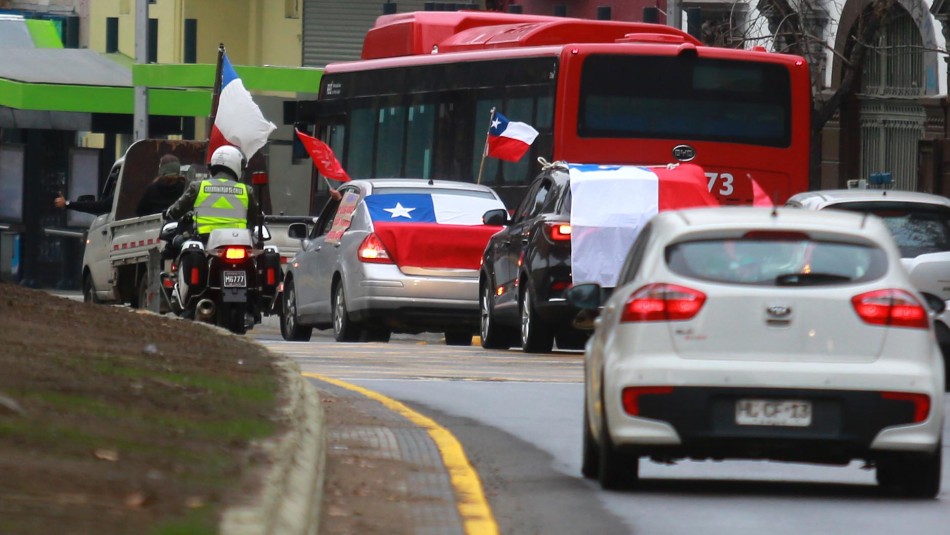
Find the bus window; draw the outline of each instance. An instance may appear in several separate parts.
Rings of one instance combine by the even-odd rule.
[[[411,106],[408,110],[407,122],[406,167],[405,177],[417,177],[427,179],[432,178],[432,156],[434,143],[435,107],[432,103],[420,104]]]
[[[377,127],[378,131],[374,177],[398,177],[403,176],[402,165],[404,150],[404,136],[407,112],[405,105],[384,105],[379,108]]]
[[[368,178],[374,176],[372,167],[373,161],[376,117],[375,110],[365,100],[361,107],[355,108],[351,111],[350,127],[349,148],[346,159],[346,167],[348,175],[353,179],[362,178]]]

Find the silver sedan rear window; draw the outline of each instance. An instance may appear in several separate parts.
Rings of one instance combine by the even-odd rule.
[[[715,282],[768,286],[799,286],[848,284],[878,279],[886,273],[887,265],[886,252],[870,245],[816,240],[784,235],[769,236],[765,233],[740,238],[710,239],[675,243],[665,250],[666,263],[673,272],[686,277]]]

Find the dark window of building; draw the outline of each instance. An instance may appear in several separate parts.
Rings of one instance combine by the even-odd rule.
[[[119,19],[116,17],[108,17],[106,20],[106,53],[116,53],[119,49],[118,45],[119,41]]]

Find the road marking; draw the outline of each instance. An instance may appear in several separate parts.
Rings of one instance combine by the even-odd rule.
[[[379,402],[389,409],[405,417],[418,426],[426,430],[434,442],[439,451],[456,493],[458,509],[463,521],[464,528],[466,535],[498,535],[498,528],[483,490],[480,479],[465,454],[461,444],[450,432],[431,419],[417,412],[400,402],[374,391],[336,379],[314,373],[304,372],[303,376],[321,381],[356,392]]]

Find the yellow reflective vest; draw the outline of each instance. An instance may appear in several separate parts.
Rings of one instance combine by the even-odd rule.
[[[234,228],[246,228],[249,199],[249,191],[247,185],[224,178],[213,178],[202,181],[194,204],[195,222],[198,234],[209,234],[213,229]]]

